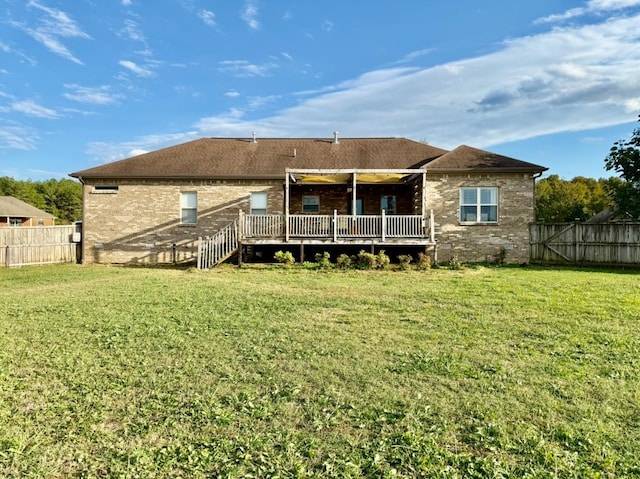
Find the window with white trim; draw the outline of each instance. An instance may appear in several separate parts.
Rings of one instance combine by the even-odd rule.
[[[460,188],[460,221],[464,223],[497,223],[498,219],[498,187],[478,187],[476,188]]]
[[[186,224],[188,225],[197,223],[197,192],[180,192],[181,198],[181,224]]]
[[[302,213],[319,213],[319,207],[320,201],[319,196],[304,195],[302,198]]]
[[[250,214],[255,215],[267,215],[267,193],[263,192],[255,192],[251,193],[250,202]]]

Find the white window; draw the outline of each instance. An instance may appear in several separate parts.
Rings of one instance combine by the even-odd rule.
[[[498,188],[494,187],[479,187],[477,188],[461,188],[460,193],[460,221],[467,223],[496,223],[498,220]]]
[[[302,209],[303,213],[319,213],[319,205],[320,203],[319,196],[312,196],[304,195],[302,198]]]
[[[181,192],[181,224],[197,224],[197,192]]]
[[[251,193],[250,202],[250,213],[253,215],[267,215],[267,193],[261,192],[255,192]]]
[[[23,222],[21,218],[9,218],[9,226],[14,227],[22,226]]]
[[[388,214],[394,215],[397,213],[396,202],[396,196],[392,195],[385,195],[381,197],[381,210],[385,210],[385,213]]]

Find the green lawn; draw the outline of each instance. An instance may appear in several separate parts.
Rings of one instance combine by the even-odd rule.
[[[477,268],[461,270],[320,272],[302,269],[224,267],[210,272],[87,266],[58,266],[0,270],[0,477],[364,477],[639,477],[640,469],[640,273],[530,268]]]

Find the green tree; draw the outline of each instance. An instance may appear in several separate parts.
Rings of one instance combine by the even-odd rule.
[[[597,180],[579,176],[569,181],[561,179],[558,175],[552,175],[539,181],[536,186],[536,221],[555,222],[583,221],[589,218],[610,206],[611,202],[606,187],[606,180]]]
[[[610,186],[610,193],[616,205],[619,214],[637,219],[640,219],[640,128],[636,128],[633,132],[630,140],[618,140],[611,148],[609,154],[605,159],[605,167],[608,171],[613,170],[617,172],[624,181],[622,183]]]
[[[69,223],[81,219],[82,209],[82,185],[72,180],[66,179],[59,180],[53,179],[39,182],[15,180],[9,177],[0,177],[0,196],[11,196],[54,215],[62,223]]]

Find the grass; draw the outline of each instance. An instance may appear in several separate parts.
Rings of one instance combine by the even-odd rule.
[[[425,477],[448,478],[487,477],[640,477],[640,277],[637,273],[529,268],[485,268],[430,271],[319,272],[298,268],[284,269],[222,268],[208,272],[87,266],[58,266],[0,270],[0,477]]]

